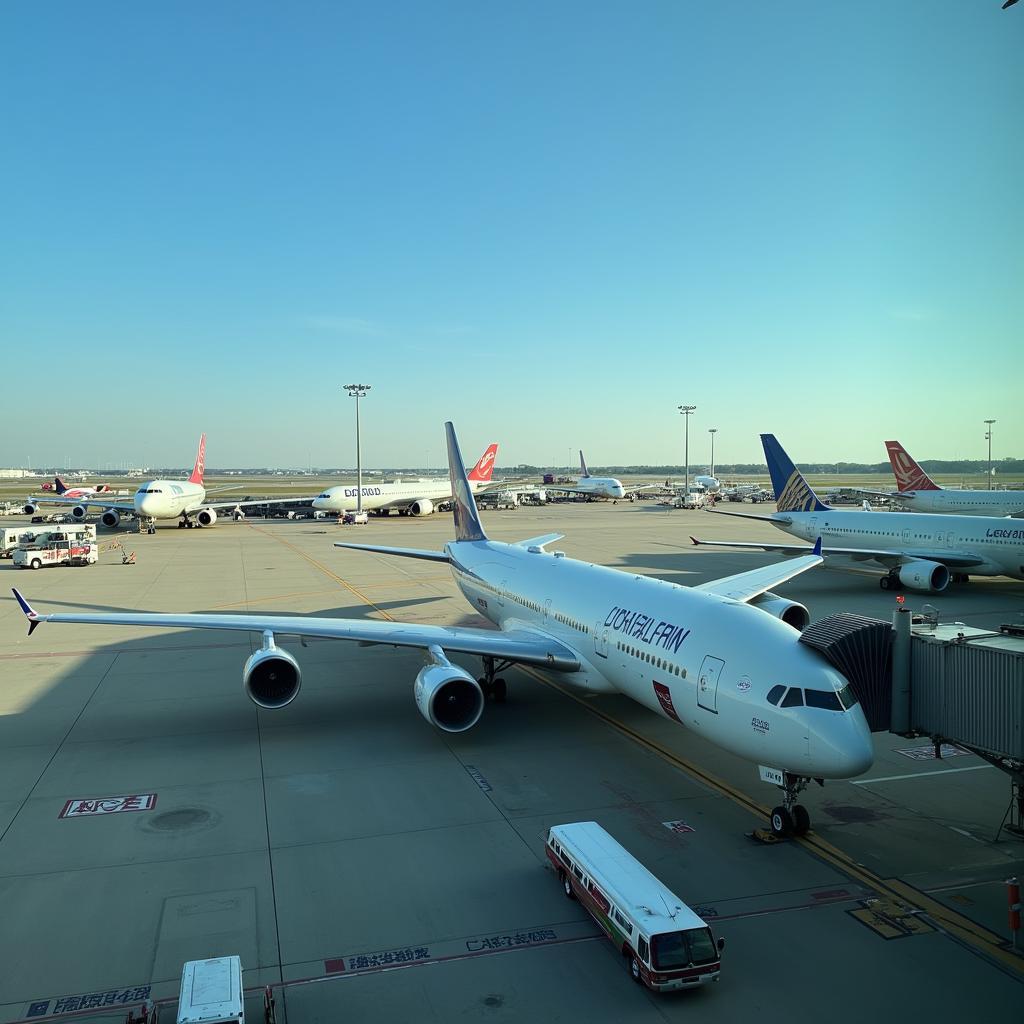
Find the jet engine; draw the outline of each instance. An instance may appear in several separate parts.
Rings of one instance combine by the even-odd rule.
[[[203,508],[197,513],[196,518],[201,527],[211,526],[214,525],[217,519],[217,513],[215,509],[211,508]]]
[[[72,517],[78,521],[82,521],[86,519],[88,512],[87,506],[81,505],[77,505],[72,508],[71,513]]]
[[[301,673],[297,662],[290,654],[271,644],[253,653],[246,662],[243,672],[243,683],[247,694],[254,704],[263,709],[274,710],[285,707],[295,698],[301,686]]]
[[[121,518],[119,511],[115,509],[106,509],[99,520],[106,527],[111,528],[115,528],[120,524]]]
[[[481,717],[484,705],[484,697],[481,687],[471,675],[461,668],[446,663],[426,665],[417,675],[414,690],[416,705],[428,722],[446,732],[462,732],[474,726]]]
[[[801,604],[782,597],[772,592],[768,591],[749,601],[751,605],[780,619],[799,631],[803,631],[810,622],[810,614],[807,608]]]
[[[28,515],[34,515],[38,513],[39,507],[36,503],[28,502],[23,506],[23,514]]]
[[[905,564],[899,568],[898,576],[900,583],[904,586],[914,590],[937,593],[945,590],[950,582],[950,573],[946,566],[935,562],[924,560],[916,560]]]
[[[428,499],[419,499],[410,505],[409,510],[410,514],[414,516],[422,516],[429,515],[433,512],[435,507],[433,502]]]

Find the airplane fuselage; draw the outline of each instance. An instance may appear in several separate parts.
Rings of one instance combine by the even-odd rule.
[[[797,630],[752,605],[665,582],[569,559],[556,554],[491,541],[450,543],[447,548],[456,582],[471,605],[494,624],[507,629],[525,626],[546,632],[580,654],[581,672],[560,677],[587,690],[623,693],[663,717],[676,721],[742,758],[809,777],[848,778],[870,768],[873,754],[869,729],[859,704],[841,712],[809,707],[780,708],[766,701],[769,690],[780,684],[837,694],[847,681],[800,641]]]
[[[588,496],[615,500],[625,497],[625,489],[622,482],[614,478],[602,478],[590,476],[578,478],[574,491]]]
[[[172,519],[201,508],[206,500],[206,491],[203,485],[185,481],[153,480],[141,485],[135,493],[133,500],[136,516],[154,519]]]
[[[892,498],[901,502],[907,510],[917,513],[940,513],[962,515],[999,517],[1010,516],[1024,512],[1024,491],[953,490],[940,489],[896,492]]]
[[[451,495],[451,483],[446,477],[425,481],[399,481],[376,484],[363,484],[361,492],[361,508],[370,511],[388,508],[406,509],[420,501],[426,500],[435,503],[449,499]],[[314,509],[339,513],[356,510],[359,490],[356,484],[332,486],[315,498],[312,504]],[[486,486],[484,482],[470,482],[475,494]]]
[[[978,556],[980,563],[963,568],[969,574],[990,576],[1003,575],[1024,580],[1024,525],[1013,519],[994,517],[917,514],[910,517],[905,513],[827,509],[815,512],[780,512],[771,521],[785,532],[812,542],[820,536],[824,546],[891,550],[918,556],[924,560],[941,555],[964,554]]]

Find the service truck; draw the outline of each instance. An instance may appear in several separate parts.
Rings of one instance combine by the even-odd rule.
[[[98,560],[98,549],[95,524],[86,524],[59,530],[39,531],[34,534],[23,532],[12,557],[15,567],[37,569],[47,566],[77,566],[95,564]]]

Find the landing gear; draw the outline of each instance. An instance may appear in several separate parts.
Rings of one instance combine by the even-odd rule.
[[[879,582],[881,589],[897,591],[902,590],[902,584],[897,573],[891,572],[881,578]]]
[[[155,519],[151,517],[143,517],[139,519],[138,533],[144,532],[149,535],[155,535],[156,532]]]
[[[810,782],[811,778],[784,773],[784,785],[780,787],[784,792],[784,803],[772,810],[770,818],[771,831],[776,837],[803,836],[810,830],[811,824],[809,813],[804,806],[796,802],[798,795]],[[817,780],[822,786],[824,780]]]
[[[953,573],[951,576],[951,582],[955,584],[965,584],[969,582],[970,578],[968,574],[964,573]]]
[[[496,673],[511,666],[512,661],[501,661],[496,665],[496,659],[491,656],[485,656],[483,661],[485,675],[477,679],[486,699],[490,699],[497,703],[504,703],[507,698],[508,687],[504,678],[496,677]]]

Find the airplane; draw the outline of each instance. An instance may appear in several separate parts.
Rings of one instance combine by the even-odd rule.
[[[1004,575],[1024,581],[1024,528],[1015,529],[1007,518],[934,514],[835,509],[818,498],[772,434],[760,436],[777,500],[777,512],[769,516],[719,511],[715,513],[765,521],[792,535],[809,540],[822,539],[822,555],[875,563],[888,570],[879,580],[882,590],[909,589],[932,593],[942,593],[951,582],[967,582],[969,575],[994,576]],[[695,545],[754,549],[806,556],[808,548],[800,545],[700,540],[690,537]]]
[[[423,516],[432,514],[439,503],[450,500],[452,496],[451,485],[448,479],[441,478],[434,480],[400,481],[362,486],[361,506],[364,511],[374,511],[386,515],[394,508],[401,514]],[[340,513],[357,510],[357,487],[353,485],[332,486],[312,500],[314,510]],[[492,442],[470,472],[468,477],[475,492],[490,487],[498,444]]]
[[[1024,515],[1024,491],[1000,491],[981,489],[945,489],[936,484],[898,441],[886,441],[885,444],[897,483],[898,490],[894,492],[874,491],[856,487],[858,493],[899,501],[910,511],[966,515],[1015,516]]]
[[[120,501],[105,499],[100,494],[81,498],[64,495],[45,499],[47,503],[72,504],[71,514],[75,520],[85,520],[90,507],[102,508],[100,523],[109,528],[117,528],[124,514],[133,514],[145,525],[148,533],[155,533],[155,520],[179,518],[178,528],[213,526],[218,517],[217,510],[224,508],[241,511],[243,507],[267,504],[267,500],[232,502],[210,502],[206,500],[207,492],[203,483],[206,437],[204,433],[200,439],[196,461],[192,472],[187,481],[153,480],[141,484],[131,501]],[[23,508],[25,515],[34,515],[39,508],[33,498]]]
[[[455,538],[440,551],[337,542],[336,547],[447,564],[468,603],[498,629],[277,614],[38,613],[17,590],[15,596],[28,619],[30,635],[43,622],[221,629],[262,633],[262,646],[247,659],[241,676],[246,694],[261,709],[287,706],[300,690],[301,672],[295,657],[275,645],[280,634],[343,639],[360,643],[421,649],[426,657],[412,687],[416,706],[427,721],[444,732],[461,733],[478,723],[488,697],[500,704],[507,695],[506,683],[496,673],[516,663],[562,673],[565,682],[587,693],[623,693],[665,719],[685,726],[729,752],[760,765],[762,777],[783,789],[783,803],[772,811],[771,826],[777,834],[806,833],[811,817],[796,798],[811,780],[844,779],[866,772],[873,760],[872,741],[865,715],[847,680],[799,637],[809,618],[806,608],[769,590],[822,562],[818,553],[691,587],[578,561],[544,548],[563,537],[557,532],[506,544],[488,539],[480,518],[452,423],[445,424],[454,509]],[[482,657],[484,675],[478,679],[448,659],[454,654]]]
[[[586,496],[589,501],[595,498],[616,500],[624,498],[626,493],[624,486],[618,479],[594,477],[590,474],[583,453],[580,449],[581,474],[575,486],[569,485],[545,485],[545,489],[565,493],[576,494]]]
[[[41,502],[46,503],[53,502],[55,496],[67,499],[78,499],[90,497],[103,493],[109,493],[111,489],[108,484],[101,484],[95,487],[82,486],[69,488],[59,475],[54,477],[53,495],[33,496],[29,498],[28,502],[37,503]],[[34,514],[34,510],[29,512],[27,502],[25,514]]]

